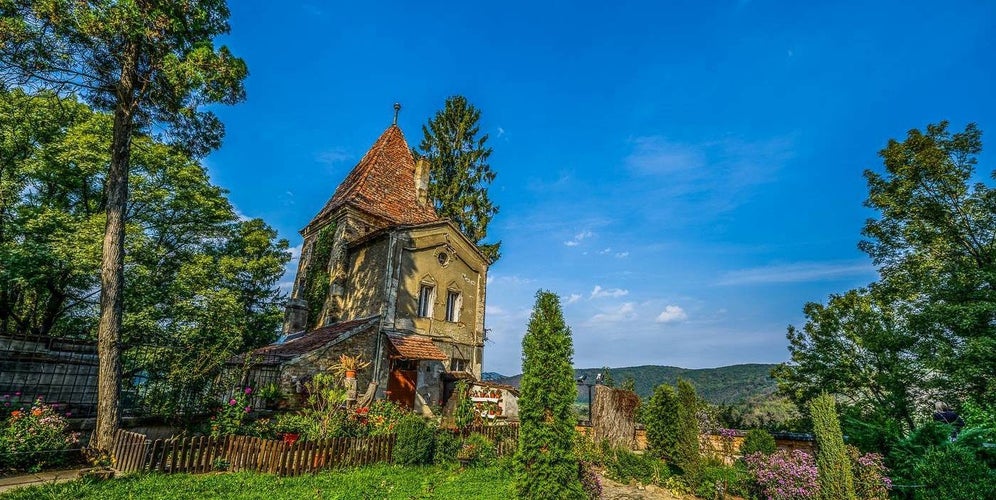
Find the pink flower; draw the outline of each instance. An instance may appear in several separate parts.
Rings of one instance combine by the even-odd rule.
[[[247,413],[251,412],[251,406],[246,406],[244,410]]]
[[[247,395],[251,394],[252,391],[251,387],[246,387],[244,393]]]
[[[229,405],[232,406],[236,405],[237,403],[238,402],[234,399],[232,399],[229,401]]]
[[[15,392],[15,396],[21,396],[21,392]]]

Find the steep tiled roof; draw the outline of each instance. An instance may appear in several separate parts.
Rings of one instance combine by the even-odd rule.
[[[399,127],[391,125],[378,139],[338,187],[333,195],[312,222],[322,220],[344,206],[349,205],[394,224],[416,224],[435,221],[439,218],[430,202],[421,206],[418,202],[415,175],[416,165],[410,149]]]
[[[392,345],[403,358],[423,360],[446,360],[447,356],[434,345],[431,339],[416,335],[406,335],[393,332],[389,332],[387,335]]]
[[[310,331],[282,343],[274,343],[255,350],[250,353],[238,356],[229,361],[240,364],[247,355],[256,360],[256,364],[268,365],[279,364],[332,343],[349,334],[379,327],[380,316],[372,317],[337,323]]]

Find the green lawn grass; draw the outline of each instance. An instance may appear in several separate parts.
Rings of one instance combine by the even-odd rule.
[[[38,486],[16,490],[0,496],[3,500],[24,499],[200,499],[210,498],[233,499],[339,499],[343,500],[390,499],[506,499],[514,497],[514,486],[509,468],[500,466],[460,469],[454,466],[406,467],[381,464],[362,468],[337,471],[327,471],[314,475],[286,478],[265,474],[244,472],[194,475],[186,474],[165,475],[155,474],[138,475],[101,482],[81,480],[55,485]]]

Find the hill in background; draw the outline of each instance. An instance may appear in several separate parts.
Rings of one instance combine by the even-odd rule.
[[[668,366],[649,365],[608,369],[617,388],[628,376],[634,377],[636,393],[642,398],[648,398],[656,386],[662,383],[674,385],[679,377],[689,380],[695,387],[699,396],[713,404],[732,404],[754,399],[763,399],[774,394],[777,388],[776,383],[770,374],[774,364],[742,364],[715,368],[701,369],[690,369]],[[489,377],[496,382],[518,387],[522,375],[500,378],[500,374],[489,372]],[[603,368],[575,369],[575,378],[587,375],[587,383],[592,383]],[[587,402],[587,389],[579,388],[579,401]]]

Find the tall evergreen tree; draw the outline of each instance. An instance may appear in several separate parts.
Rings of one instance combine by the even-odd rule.
[[[95,431],[96,448],[109,450],[120,419],[121,362],[120,349],[124,296],[124,247],[129,171],[135,132],[156,130],[174,136],[176,144],[194,154],[203,154],[218,146],[224,129],[215,115],[198,109],[210,103],[235,103],[244,99],[245,64],[223,47],[215,48],[214,37],[227,33],[229,12],[225,0],[194,0],[182,2],[139,0],[80,1],[74,0],[9,0],[0,3],[0,80],[85,96],[98,109],[110,111],[113,117],[109,164],[105,190],[105,229],[101,256],[100,297],[100,320],[98,326],[98,414]]]
[[[833,396],[823,393],[810,403],[810,410],[817,447],[817,457],[818,479],[820,487],[820,498],[828,500],[856,500],[853,472],[850,459],[846,450]]]
[[[688,380],[679,378],[677,385],[677,439],[675,453],[675,462],[683,471],[685,475],[693,484],[698,481],[701,469],[701,458],[699,442],[700,431],[697,414],[700,402],[694,387]]]
[[[420,145],[419,155],[431,164],[428,195],[434,200],[436,212],[442,217],[451,219],[469,239],[476,243],[483,253],[494,262],[500,257],[500,242],[484,243],[489,223],[498,210],[488,197],[488,187],[496,176],[487,161],[493,150],[486,145],[488,134],[479,135],[479,125],[480,111],[461,96],[453,96],[446,99],[444,106],[423,128],[424,137]]]
[[[655,455],[670,461],[674,461],[677,454],[676,450],[679,437],[678,414],[678,398],[673,386],[666,384],[661,384],[656,386],[643,412],[643,422],[646,427],[648,446]]]
[[[575,429],[573,405],[577,395],[572,364],[573,347],[570,329],[565,323],[558,296],[548,291],[539,291],[523,343],[523,373],[520,385],[519,411],[520,423],[519,445],[516,457],[516,487],[519,499],[579,499],[585,497],[578,478],[579,465],[572,452]]]

